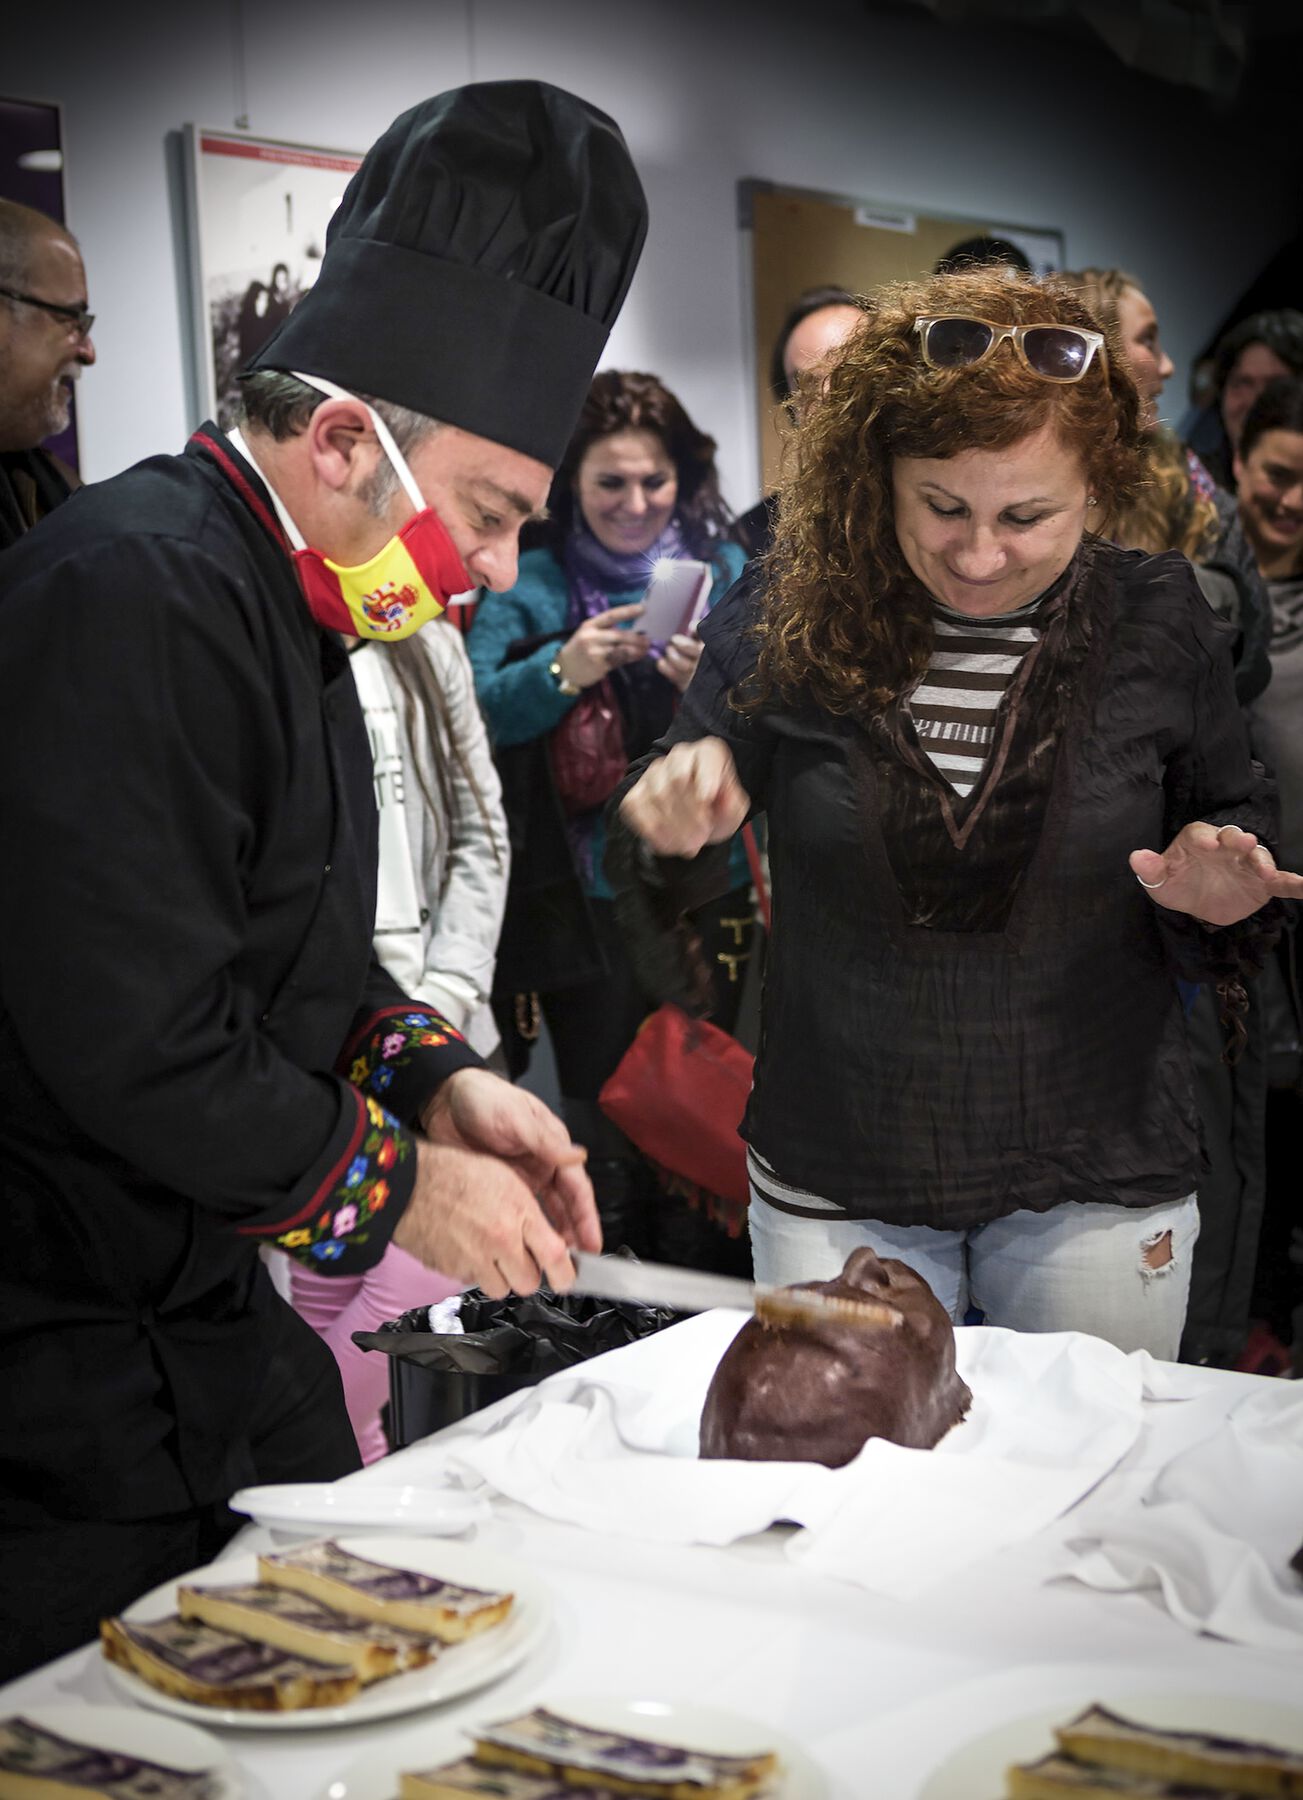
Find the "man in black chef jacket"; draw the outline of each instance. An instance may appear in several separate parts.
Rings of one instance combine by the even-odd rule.
[[[77,495],[0,561],[0,715],[6,720],[0,872],[0,1392],[0,1675],[13,1674],[93,1635],[99,1617],[212,1555],[233,1526],[224,1501],[245,1482],[334,1477],[357,1465],[333,1359],[272,1289],[256,1251],[264,1243],[341,1274],[371,1266],[392,1238],[430,1264],[496,1293],[571,1280],[566,1244],[598,1245],[591,1191],[561,1124],[532,1098],[490,1075],[439,1014],[407,1000],[372,957],[376,838],[369,751],[340,635],[404,635],[460,589],[511,585],[518,525],[541,505],[642,248],[646,205],[621,136],[610,119],[557,88],[520,82],[473,85],[416,106],[373,146],[332,220],[320,279],[256,358],[242,432],[203,426],[186,448]]]

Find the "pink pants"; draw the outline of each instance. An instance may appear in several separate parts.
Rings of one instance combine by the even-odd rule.
[[[352,1343],[352,1331],[373,1331],[413,1307],[430,1305],[462,1290],[460,1284],[428,1268],[392,1243],[377,1266],[362,1275],[342,1278],[317,1274],[296,1261],[291,1262],[290,1299],[298,1314],[313,1327],[334,1354],[341,1373],[347,1409],[363,1462],[368,1465],[385,1455],[387,1446],[380,1420],[380,1407],[388,1395],[389,1358],[381,1353],[362,1350]]]

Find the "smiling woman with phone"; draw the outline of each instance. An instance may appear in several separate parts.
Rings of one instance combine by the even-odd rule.
[[[697,1215],[660,1197],[648,1166],[599,1108],[596,1098],[649,1010],[615,923],[610,890],[603,875],[603,805],[630,761],[644,754],[669,725],[697,665],[701,644],[688,623],[702,586],[709,609],[741,572],[744,554],[728,536],[732,518],[720,495],[713,440],[697,428],[673,393],[650,374],[607,370],[596,377],[549,495],[549,513],[521,557],[517,585],[480,603],[467,647],[502,778],[511,836],[512,874],[498,959],[495,1010],[513,1075],[523,1072],[545,1017],[556,1058],[565,1116],[576,1141],[585,1144],[606,1241],[680,1261],[713,1261],[719,1235]],[[716,992],[715,1022],[731,1027],[753,932],[746,855],[738,843],[731,859],[729,893],[696,916]]]

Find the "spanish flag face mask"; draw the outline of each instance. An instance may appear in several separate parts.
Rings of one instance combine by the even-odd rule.
[[[424,499],[408,465],[383,420],[368,405],[367,410],[380,443],[416,511],[368,562],[342,566],[308,545],[273,490],[272,495],[280,521],[290,541],[299,581],[311,614],[318,624],[352,637],[392,642],[407,637],[444,611],[449,599],[475,586],[441,520]],[[324,378],[293,371],[295,378],[335,398],[357,398]]]

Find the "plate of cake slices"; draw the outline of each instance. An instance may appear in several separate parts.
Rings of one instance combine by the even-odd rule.
[[[301,1542],[263,1554],[231,1557],[160,1586],[100,1627],[110,1680],[135,1701],[197,1723],[256,1730],[299,1730],[366,1723],[449,1701],[506,1675],[538,1644],[551,1623],[548,1589],[519,1564],[477,1548],[387,1534]]]
[[[135,1708],[66,1704],[28,1707],[0,1719],[0,1794],[34,1800],[46,1795],[118,1796],[130,1800],[148,1795],[153,1800],[239,1800],[245,1788],[235,1764],[219,1742],[197,1727]]]
[[[1129,1695],[1122,1701],[1091,1700],[1077,1708],[1052,1706],[999,1726],[953,1753],[918,1790],[918,1800],[1167,1800],[1252,1794],[1303,1796],[1303,1696],[1297,1707],[1240,1696],[1168,1692]]]
[[[586,1696],[554,1700],[513,1716],[489,1713],[477,1723],[414,1730],[378,1741],[366,1757],[330,1783],[321,1800],[610,1800],[615,1794],[661,1800],[827,1800],[827,1779],[809,1756],[786,1735],[729,1711],[699,1704]]]

